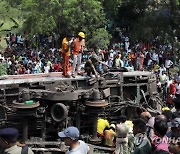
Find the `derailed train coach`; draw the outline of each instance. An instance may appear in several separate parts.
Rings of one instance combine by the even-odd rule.
[[[157,91],[156,84],[156,76],[150,72],[135,71],[133,72],[109,72],[102,77],[94,78],[79,76],[75,78],[65,78],[61,77],[61,73],[55,73],[31,75],[21,75],[1,77],[0,84],[0,127],[15,127],[20,130],[24,142],[30,139],[35,138],[42,141],[52,141],[57,139],[57,132],[68,126],[75,126],[79,128],[83,138],[88,140],[96,137],[96,125],[98,116],[107,118],[112,121],[116,122],[119,116],[125,114],[127,117],[132,118],[142,111],[148,111],[152,113],[160,112],[162,104]]]

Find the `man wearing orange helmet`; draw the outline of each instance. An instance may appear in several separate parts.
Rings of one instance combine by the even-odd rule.
[[[84,49],[85,43],[85,34],[83,32],[79,32],[77,38],[75,38],[73,46],[73,62],[72,73],[72,77],[75,77],[75,71],[77,70],[77,72],[80,76],[80,71],[81,67],[80,69],[82,54]],[[77,65],[77,68],[76,67]]]

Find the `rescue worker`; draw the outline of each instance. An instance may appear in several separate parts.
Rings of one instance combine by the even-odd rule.
[[[87,76],[90,76],[91,77],[93,73],[96,77],[98,77],[98,73],[101,75],[103,75],[103,73],[107,73],[109,68],[111,67],[109,66],[105,63],[99,60],[99,57],[94,51],[89,57],[85,64],[85,68],[84,66],[85,72],[87,72]]]
[[[99,62],[98,56],[93,52],[89,57],[85,64],[85,68],[84,66],[85,72],[87,72],[87,76],[90,76],[91,78],[92,74],[96,74],[94,75],[97,76],[97,73]]]
[[[0,130],[0,153],[3,154],[34,154],[31,149],[26,146],[21,147],[17,145],[17,139],[19,135],[19,133],[17,129],[13,128],[5,128]]]
[[[108,121],[108,120],[100,118],[99,117],[97,124],[97,136],[102,138],[103,140],[104,135],[104,131],[105,129],[110,127],[110,125]]]
[[[73,62],[72,73],[72,77],[76,78],[75,77],[75,72],[77,69],[77,74],[80,75],[81,75],[80,71],[81,67],[80,69],[82,55],[85,45],[85,34],[83,32],[79,32],[77,38],[74,39],[73,50]]]
[[[70,76],[68,73],[69,60],[70,52],[70,44],[71,36],[69,33],[66,38],[63,39],[62,44],[62,50],[63,64],[63,74],[64,76],[69,78]]]
[[[104,132],[104,145],[110,147],[114,147],[115,146],[114,141],[116,133],[115,132],[115,124],[111,124],[109,129],[106,129]]]

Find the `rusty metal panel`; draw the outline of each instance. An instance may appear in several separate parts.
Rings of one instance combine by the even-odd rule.
[[[109,96],[110,96],[110,88],[107,88],[103,90],[103,94],[105,98]]]
[[[54,101],[73,101],[78,100],[79,93],[75,92],[58,92],[60,93],[56,92],[47,92],[49,93],[45,93],[43,98],[47,100]]]

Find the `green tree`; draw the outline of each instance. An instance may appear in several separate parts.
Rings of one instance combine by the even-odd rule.
[[[103,28],[98,28],[100,29],[95,30],[92,35],[93,36],[92,39],[89,40],[89,44],[90,46],[98,49],[104,49],[102,48],[107,49],[108,49],[109,43],[110,45],[110,40],[112,37],[108,32],[108,31]]]
[[[122,5],[123,1],[124,0],[100,0],[102,1],[105,12],[108,18],[117,18],[118,11],[120,6]]]
[[[86,32],[85,33],[87,37],[85,38],[90,41],[87,42],[92,42],[94,34],[95,31],[100,28],[103,29],[104,34],[105,36],[107,32],[105,29],[105,25],[107,21],[105,15],[104,10],[102,4],[102,2],[97,0],[85,0],[87,1],[81,0],[40,0],[42,1],[36,0],[22,0],[21,5],[21,10],[27,13],[24,14],[25,21],[23,25],[23,30],[24,30],[33,35],[34,34],[38,34],[45,33],[54,32],[60,35],[62,39],[65,35],[70,32],[75,35],[80,31]],[[109,39],[109,37],[106,37],[106,39]],[[105,40],[105,41],[109,41],[111,40]]]
[[[107,0],[103,0],[108,4],[107,6],[113,6],[111,2],[119,5],[116,9],[114,16],[111,16],[110,20],[113,26],[110,28],[115,29],[116,26],[121,27],[126,27],[130,35],[134,40],[139,39],[143,40],[148,39],[150,39],[157,35],[158,35],[159,32],[163,31],[171,35],[172,37],[172,32],[173,30],[176,36],[180,35],[179,34],[180,10],[179,4],[180,0],[166,0],[168,1],[160,0],[123,0],[119,1],[114,0],[106,2],[106,1]],[[107,5],[104,5],[107,11],[106,6]],[[170,12],[169,14],[168,16],[168,12]]]
[[[3,0],[9,3],[11,5],[9,6],[16,7],[17,7],[21,4],[22,0]]]
[[[170,0],[169,7],[170,5],[171,17],[171,24],[172,28],[174,31],[174,35],[179,36],[180,34],[180,0]]]
[[[23,30],[28,32],[29,34],[44,33],[51,31],[52,31],[56,28],[56,24],[55,17],[56,13],[55,8],[56,10],[56,5],[54,1],[50,0],[40,0],[42,1],[34,0],[22,0],[21,7],[21,9],[24,13],[24,18],[25,20],[23,26]]]
[[[43,1],[35,0],[23,0],[21,6],[22,9],[28,12],[25,17],[24,29],[25,29],[32,33],[45,33],[51,31],[57,32],[62,35],[68,33],[66,32],[71,32],[75,34],[79,31],[84,31],[91,39],[92,33],[92,32],[98,28],[101,28],[105,26],[106,20],[102,5],[100,1],[94,0],[85,0],[87,1],[79,0],[67,0],[69,1],[61,0],[41,0]]]
[[[17,28],[19,28],[19,23],[17,22],[17,18],[18,19],[20,14],[19,10],[10,6],[8,2],[7,4],[7,1],[3,0],[4,1],[0,1],[0,32],[15,30]]]

